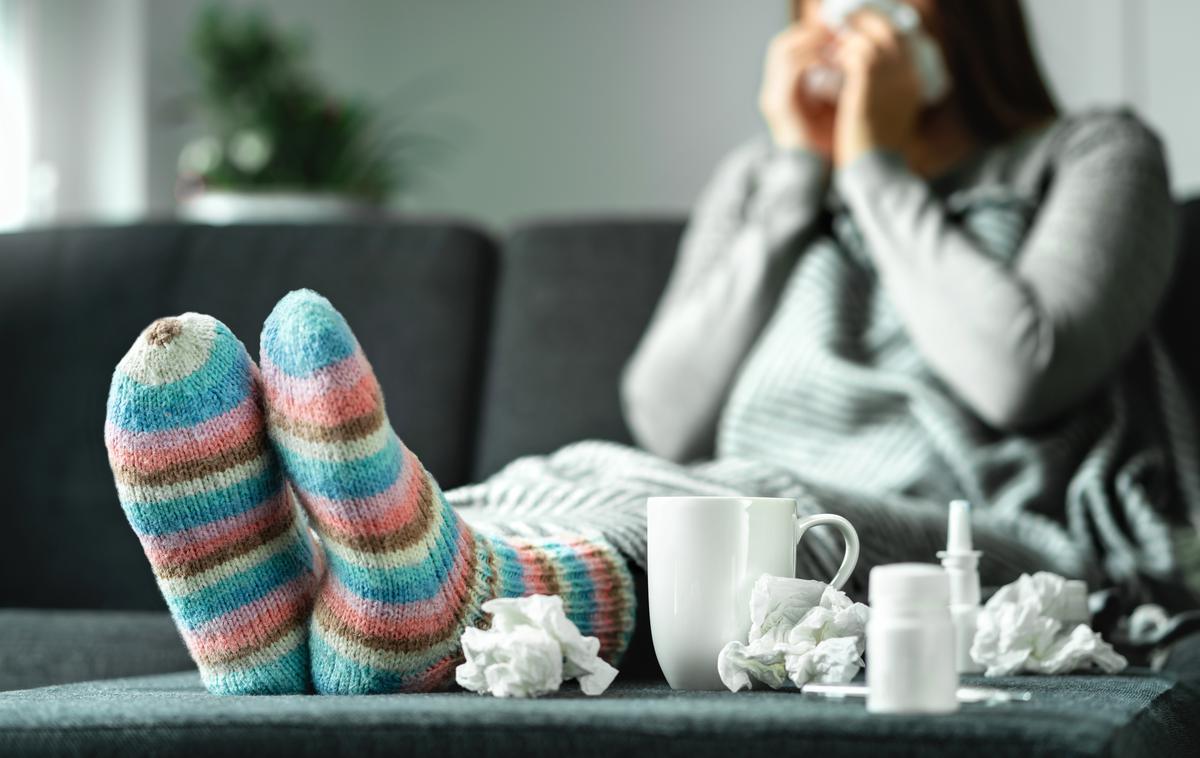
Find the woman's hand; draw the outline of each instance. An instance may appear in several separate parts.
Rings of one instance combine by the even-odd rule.
[[[840,166],[848,164],[860,155],[874,148],[892,149],[903,153],[912,136],[921,101],[920,79],[907,44],[903,38],[884,17],[870,10],[857,12],[851,19],[851,27],[841,35],[835,58],[843,72],[844,80],[838,101],[833,154],[835,163]]]
[[[832,38],[831,32],[822,25],[793,23],[775,36],[769,44],[764,65],[763,82],[759,97],[759,107],[768,126],[775,144],[784,148],[804,147],[831,157],[833,152],[834,118],[836,111],[833,104],[818,102],[806,96],[802,79],[803,71],[819,59],[821,50]]]

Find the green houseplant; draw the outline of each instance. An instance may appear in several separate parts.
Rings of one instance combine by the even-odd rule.
[[[233,10],[214,4],[201,12],[191,42],[200,83],[195,101],[208,133],[186,144],[179,158],[182,215],[205,221],[326,218],[371,211],[407,188],[419,149],[432,146],[430,138],[398,128],[396,121],[369,103],[332,94],[306,65],[310,45],[302,35],[280,32],[260,12]]]

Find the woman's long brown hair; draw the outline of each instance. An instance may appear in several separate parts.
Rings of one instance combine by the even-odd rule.
[[[928,29],[941,45],[953,84],[952,99],[971,133],[984,144],[1003,141],[1030,127],[1039,125],[1057,116],[1058,109],[1036,59],[1020,0],[924,0],[912,4],[922,15]],[[799,20],[804,0],[791,0],[792,19]]]

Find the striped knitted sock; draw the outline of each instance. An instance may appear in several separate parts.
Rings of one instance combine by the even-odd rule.
[[[316,583],[311,539],[290,495],[265,433],[259,374],[241,342],[220,322],[201,314],[190,313],[158,320],[145,329],[115,369],[108,400],[105,441],[121,504],[150,561],[159,586],[207,689],[214,694],[279,694],[311,691],[307,630]]]
[[[626,648],[633,624],[634,600],[631,577],[620,555],[603,540],[563,534],[559,539],[516,540],[486,535],[466,525],[447,503],[438,485],[391,429],[376,378],[344,319],[323,297],[303,289],[283,297],[264,325],[261,358],[268,411],[268,431],[287,474],[323,543],[330,571],[318,592],[310,635],[314,685],[319,692],[355,694],[439,689],[450,682],[461,658],[460,637],[466,627],[487,625],[479,604],[493,597],[539,593],[561,594],[568,614],[584,633],[598,636],[604,656],[614,662]]]

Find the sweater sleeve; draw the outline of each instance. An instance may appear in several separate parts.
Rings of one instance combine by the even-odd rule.
[[[1080,120],[1063,133],[1050,186],[1012,266],[1006,266],[987,256],[964,230],[951,221],[926,183],[908,170],[899,155],[886,151],[871,151],[839,170],[834,182],[864,234],[885,288],[916,346],[933,369],[982,420],[1001,430],[1039,425],[1086,398],[1103,383],[1150,324],[1167,285],[1174,260],[1176,218],[1162,148],[1154,134],[1124,111]]]
[[[828,164],[820,155],[804,150],[779,150],[765,137],[745,142],[722,160],[697,202],[682,237],[674,268],[645,334],[623,372],[621,383],[622,407],[633,436],[642,447],[667,459],[683,461],[709,456],[713,451],[718,417],[737,370],[773,310],[783,283],[799,251],[798,239],[815,228],[828,182]]]

